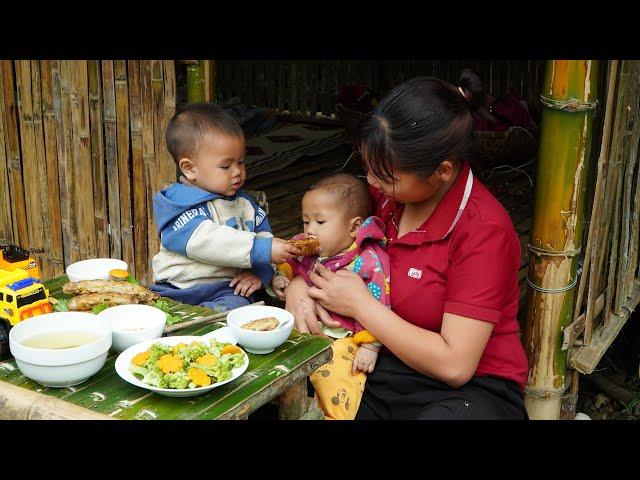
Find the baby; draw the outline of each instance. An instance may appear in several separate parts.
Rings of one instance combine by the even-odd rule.
[[[178,182],[153,196],[153,209],[161,241],[160,251],[153,257],[152,264],[155,283],[150,290],[183,303],[201,305],[220,310],[227,310],[250,304],[249,297],[256,291],[269,285],[274,272],[271,263],[282,263],[300,252],[282,239],[273,238],[267,215],[250,196],[241,190],[246,178],[244,133],[237,122],[221,108],[211,103],[197,103],[188,105],[170,120],[166,133],[167,147],[183,175]]]
[[[373,208],[370,194],[366,184],[357,177],[346,174],[336,174],[321,180],[310,188],[302,199],[302,216],[305,234],[296,236],[294,240],[305,236],[316,238],[319,243],[319,254],[295,258],[280,266],[272,282],[272,288],[279,298],[284,299],[284,291],[291,278],[300,275],[312,286],[309,276],[317,261],[333,271],[347,269],[359,274],[366,284],[372,295],[389,307],[390,303],[389,270],[389,260],[384,248],[386,244],[383,222],[376,217],[370,217]],[[324,325],[323,330],[328,336],[338,339],[333,343],[333,362],[320,368],[311,377],[319,403],[327,418],[340,419],[353,419],[357,411],[366,379],[365,373],[373,371],[381,344],[354,319],[329,312],[332,318],[340,322],[341,327],[332,329]]]

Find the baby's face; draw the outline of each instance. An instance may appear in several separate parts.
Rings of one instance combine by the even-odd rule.
[[[337,254],[348,248],[354,240],[350,233],[350,224],[352,219],[347,217],[343,212],[338,199],[333,195],[321,189],[308,191],[304,196],[302,202],[302,216],[304,228],[304,233],[308,236],[317,238],[320,246],[320,256],[329,257]]]
[[[221,134],[208,134],[202,141],[197,153],[190,159],[193,165],[191,174],[192,178],[184,172],[188,179],[195,185],[210,192],[226,196],[232,196],[242,187],[246,178],[246,170],[244,162],[245,152],[245,141],[243,137]]]

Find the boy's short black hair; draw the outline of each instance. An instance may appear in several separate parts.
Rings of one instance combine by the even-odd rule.
[[[187,105],[175,114],[168,124],[166,135],[167,148],[177,165],[181,158],[191,158],[197,151],[204,136],[208,134],[223,134],[240,137],[244,137],[243,130],[236,120],[222,108],[214,103],[202,102]]]
[[[310,186],[309,191],[319,189],[325,190],[339,198],[346,214],[351,218],[359,216],[365,219],[373,214],[373,200],[366,182],[354,175],[343,173],[327,176]]]

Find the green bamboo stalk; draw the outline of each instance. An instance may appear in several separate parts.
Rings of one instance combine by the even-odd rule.
[[[187,97],[188,103],[204,102],[206,98],[205,79],[205,72],[204,61],[199,61],[195,64],[187,64]]]
[[[0,244],[9,244],[13,242],[13,231],[11,215],[11,202],[9,186],[9,167],[8,158],[6,155],[5,144],[6,146],[5,138],[4,113],[5,111],[3,89],[4,91],[4,83],[2,74],[0,71]]]
[[[527,314],[525,329],[525,345],[529,358],[530,368],[526,396],[526,406],[531,419],[558,419],[560,414],[561,400],[566,384],[567,351],[562,351],[562,332],[571,321],[577,271],[577,257],[582,242],[585,189],[597,84],[597,62],[589,60],[572,61],[552,60],[547,63],[541,98],[543,106],[533,225],[529,242],[530,258],[529,264]]]

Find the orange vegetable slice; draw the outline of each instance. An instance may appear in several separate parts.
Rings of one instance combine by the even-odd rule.
[[[223,355],[228,353],[233,354],[242,352],[242,350],[238,347],[234,345],[227,345],[221,349],[221,354],[223,354]]]

